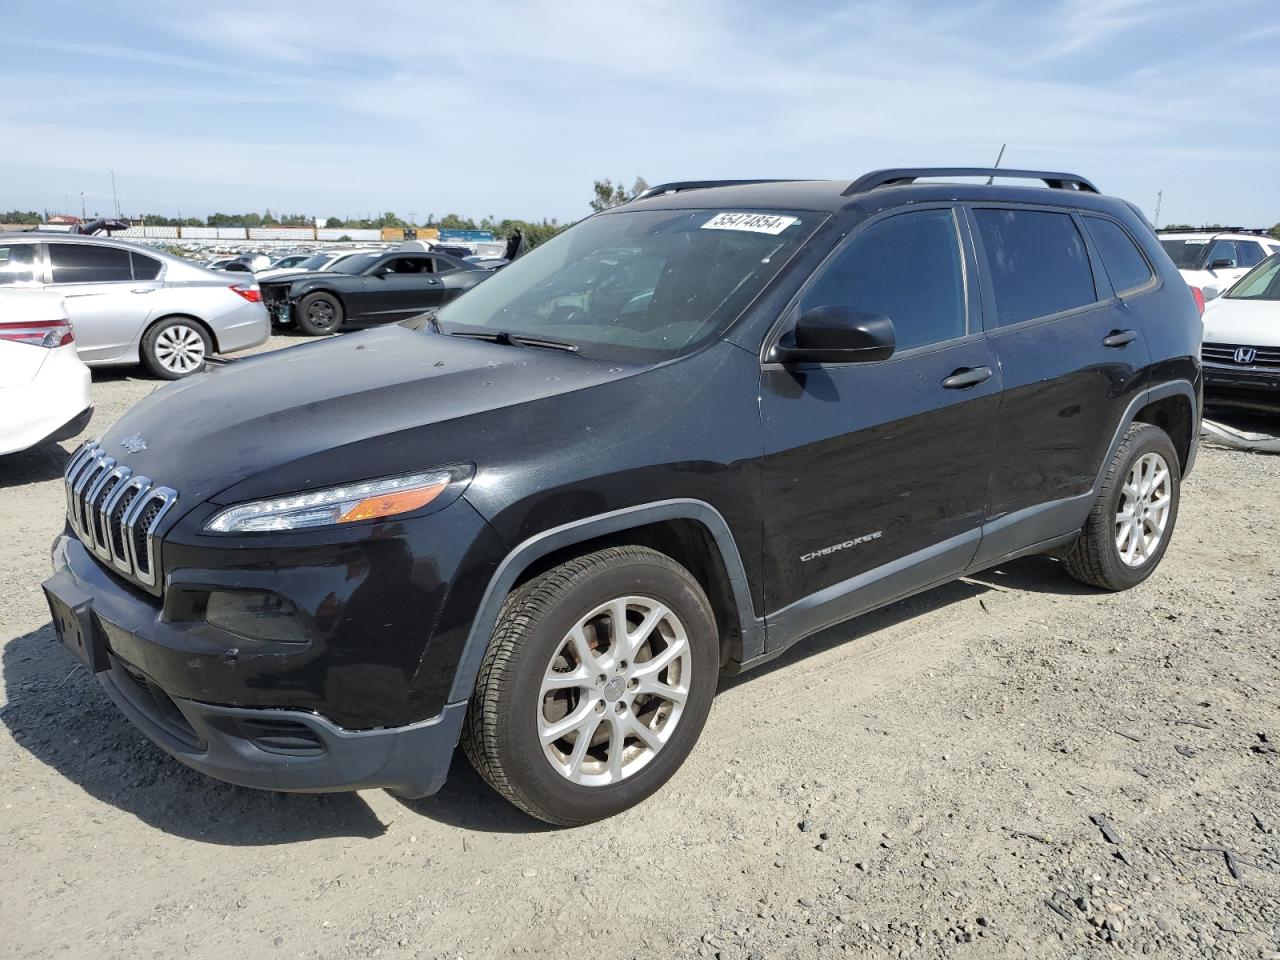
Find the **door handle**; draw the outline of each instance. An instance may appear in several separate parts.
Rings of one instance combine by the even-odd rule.
[[[1116,348],[1123,347],[1137,339],[1137,335],[1135,331],[1131,330],[1120,330],[1112,332],[1101,341],[1105,347]]]
[[[130,290],[132,294],[149,294],[153,292],[155,288],[138,288]]]
[[[963,389],[978,385],[987,381],[992,375],[992,370],[986,366],[971,368],[960,368],[940,382],[945,389]]]

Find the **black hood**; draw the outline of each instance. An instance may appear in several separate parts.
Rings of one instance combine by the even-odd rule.
[[[316,279],[330,279],[336,277],[353,276],[349,274],[337,272],[314,271],[297,271],[265,278],[260,281],[261,286],[276,284],[288,285],[295,282]]]
[[[118,420],[101,438],[105,453],[156,482],[175,488],[188,508],[228,490],[227,502],[258,495],[277,484],[273,475],[231,492],[233,486],[288,464],[272,494],[436,466],[430,447],[433,425],[590,387],[643,369],[540,348],[511,347],[391,326],[239,360],[157,390]],[[129,438],[129,447],[146,446],[134,454],[120,442]],[[486,450],[496,441],[484,437]]]

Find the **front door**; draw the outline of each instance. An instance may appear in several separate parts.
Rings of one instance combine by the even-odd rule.
[[[824,264],[801,297],[795,315],[817,307],[838,305],[891,318],[898,346],[889,360],[841,365],[764,365],[761,402],[766,447],[763,476],[766,592],[770,649],[776,649],[820,628],[963,571],[976,551],[982,523],[1001,383],[998,365],[980,325],[971,249],[957,212],[946,206],[890,215],[862,227]]]
[[[443,302],[444,288],[442,281],[434,272],[434,258],[419,254],[394,257],[380,264],[374,274],[364,278],[365,295],[358,311],[362,319],[369,321],[397,321],[438,306]]]

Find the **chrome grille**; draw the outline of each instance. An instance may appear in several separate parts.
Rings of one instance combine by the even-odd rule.
[[[155,534],[157,526],[176,501],[179,494],[171,488],[155,484],[147,477],[133,474],[132,470],[106,454],[98,442],[90,440],[73,455],[64,473],[68,520],[84,546],[118,572],[146,587],[154,589],[158,582],[156,566],[158,539]]]
[[[1251,347],[1244,345],[1213,343],[1203,343],[1201,351],[1203,360],[1211,363],[1228,365],[1267,368],[1280,368],[1280,348],[1270,347]],[[1241,346],[1256,350],[1255,360],[1247,364],[1239,364],[1235,359],[1236,352]]]

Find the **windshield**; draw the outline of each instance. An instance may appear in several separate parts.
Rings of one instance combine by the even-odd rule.
[[[359,274],[364,272],[371,264],[382,256],[382,252],[352,254],[341,258],[328,267],[328,271],[350,274]]]
[[[813,231],[824,215],[811,212],[748,212],[699,209],[619,212],[591,217],[502,269],[463,297],[443,307],[437,317],[443,332],[483,331],[562,341],[577,347],[583,354],[608,359],[661,360],[686,352],[728,326],[765,287]]]
[[[1274,254],[1247,274],[1224,295],[1230,299],[1280,301],[1280,254]]]
[[[297,269],[313,271],[322,269],[332,258],[329,254],[317,254],[298,261],[294,265]]]
[[[1209,245],[1210,237],[1179,239],[1161,239],[1161,244],[1178,269],[1194,270],[1199,269]]]

